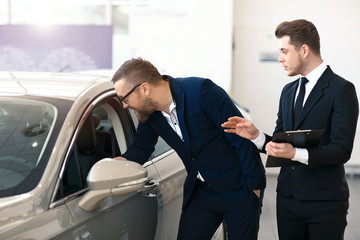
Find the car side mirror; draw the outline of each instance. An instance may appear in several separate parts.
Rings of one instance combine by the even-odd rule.
[[[103,199],[109,197],[137,191],[143,189],[147,181],[147,173],[146,169],[136,162],[125,160],[105,158],[93,165],[87,177],[87,181],[89,190],[81,199],[79,202],[79,207],[86,211],[91,211],[95,209]]]

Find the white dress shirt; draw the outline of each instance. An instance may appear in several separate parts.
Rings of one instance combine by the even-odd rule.
[[[170,114],[164,111],[161,111],[163,115],[166,119],[168,123],[177,134],[183,142],[183,137],[179,124],[176,109],[176,104],[174,100],[169,107],[169,110]],[[201,176],[200,172],[198,172],[197,177],[199,179],[204,182],[205,182],[204,178]]]
[[[170,125],[180,138],[183,142],[183,137],[178,121],[176,109],[176,103],[173,101],[169,107],[170,113],[169,115],[166,111],[161,111],[163,115],[166,119],[169,125]]]
[[[323,61],[321,64],[306,76],[301,76],[300,74],[300,80],[301,78],[302,77],[306,77],[309,81],[305,86],[305,94],[303,103],[303,107],[305,105],[306,101],[312,90],[321,76],[324,72],[326,70],[327,66]],[[302,163],[308,165],[309,155],[307,149],[303,148],[295,148],[295,155],[293,159],[291,160],[296,161],[297,161]],[[257,147],[260,151],[262,149],[265,143],[265,135],[261,130],[258,136],[258,137],[252,140],[251,140]],[[300,84],[299,83],[295,97],[295,100],[299,92],[300,88]]]

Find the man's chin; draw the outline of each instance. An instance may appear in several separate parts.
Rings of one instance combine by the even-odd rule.
[[[137,118],[139,122],[143,123],[147,121],[151,115],[152,114],[147,114],[137,112],[139,111],[134,111]]]
[[[149,117],[137,117],[138,121],[142,123],[146,122],[147,121]]]
[[[292,77],[297,75],[299,75],[294,73],[294,72],[287,72],[287,76]]]

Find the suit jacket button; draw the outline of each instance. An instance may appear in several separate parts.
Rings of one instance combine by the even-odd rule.
[[[294,170],[297,168],[294,166],[290,167]]]
[[[192,158],[192,161],[195,161],[195,158]]]

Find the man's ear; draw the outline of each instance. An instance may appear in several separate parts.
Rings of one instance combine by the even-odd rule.
[[[301,53],[303,57],[304,58],[308,57],[309,53],[310,53],[310,49],[308,45],[307,44],[303,44],[301,48]]]
[[[151,87],[149,83],[145,82],[141,85],[141,86],[140,88],[143,93],[147,96],[150,95],[151,89]]]

